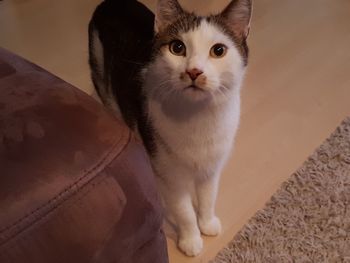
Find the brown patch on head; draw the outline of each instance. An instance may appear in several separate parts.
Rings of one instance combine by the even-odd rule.
[[[199,26],[200,22],[202,18],[197,16],[193,13],[190,13],[184,10],[178,2],[177,0],[158,0],[157,8],[156,13],[156,21],[155,25],[156,33],[154,47],[156,54],[160,51],[162,47],[168,44],[172,41],[180,38],[180,34],[187,32],[194,29]]]
[[[208,18],[208,22],[212,22],[217,24],[223,31],[226,34],[232,38],[244,60],[245,65],[247,65],[248,55],[249,50],[247,44],[246,40],[249,34],[250,28],[250,24],[252,13],[252,0],[232,0],[224,10],[219,14]]]
[[[156,15],[156,29],[157,33],[155,37],[154,48],[156,54],[160,51],[162,47],[168,44],[173,40],[180,39],[180,34],[185,33],[198,27],[203,19],[205,19],[210,23],[214,24],[220,28],[224,34],[230,37],[235,44],[243,59],[245,65],[247,65],[249,51],[246,40],[248,36],[250,27],[250,23],[252,12],[252,0],[232,0],[224,10],[220,14],[207,17],[198,16],[193,13],[186,12],[176,0],[159,0],[158,3]]]
[[[156,11],[155,24],[155,28],[156,32],[162,31],[165,28],[176,21],[178,17],[182,15],[184,11],[180,5],[177,0],[158,0],[157,8]]]
[[[214,24],[221,29],[221,31],[231,39],[235,45],[243,59],[243,62],[245,66],[246,66],[248,62],[249,50],[247,43],[246,38],[242,38],[238,36],[232,31],[230,27],[227,26],[227,21],[219,15],[215,16],[211,16],[206,18],[208,22],[209,23]]]
[[[158,50],[163,46],[168,44],[172,41],[176,39],[180,39],[180,34],[185,33],[198,27],[203,18],[199,17],[192,13],[188,13],[184,11],[183,11],[180,17],[179,17],[171,24],[170,24],[157,33],[155,37],[155,46]]]

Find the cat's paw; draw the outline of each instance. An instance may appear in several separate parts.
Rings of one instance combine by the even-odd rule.
[[[205,219],[199,220],[199,227],[202,234],[209,236],[215,236],[221,233],[221,223],[219,218],[215,216],[209,219]]]
[[[203,247],[203,241],[200,235],[196,235],[187,237],[184,238],[180,238],[178,242],[178,246],[182,252],[183,252],[188,256],[197,256],[201,251]]]

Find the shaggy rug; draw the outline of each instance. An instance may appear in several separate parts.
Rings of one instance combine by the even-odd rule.
[[[350,263],[350,118],[346,118],[337,129],[316,151],[288,181],[282,184],[281,188],[272,197],[263,210],[259,211],[255,215],[234,238],[229,245],[222,250],[211,263],[238,263],[242,262],[247,263],[268,263],[272,262],[281,263],[288,262],[319,263],[323,262],[332,263]]]

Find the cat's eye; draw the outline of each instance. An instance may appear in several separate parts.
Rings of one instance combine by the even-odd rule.
[[[226,55],[227,49],[227,47],[223,44],[216,44],[211,48],[210,52],[210,56],[214,58],[220,58]]]
[[[186,47],[184,43],[182,41],[178,40],[173,40],[175,41],[170,42],[169,47],[170,52],[175,55],[180,56],[185,56],[186,54]]]

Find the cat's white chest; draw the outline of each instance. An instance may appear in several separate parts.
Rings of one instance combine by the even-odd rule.
[[[179,122],[168,117],[162,110],[159,104],[151,101],[149,104],[149,109],[155,130],[160,134],[162,143],[159,150],[162,151],[162,146],[166,145],[168,157],[176,160],[189,166],[195,167],[199,169],[213,167],[213,169],[224,162],[231,149],[234,137],[239,123],[240,107],[240,100],[238,96],[227,103],[231,104],[216,110],[203,112],[203,114],[198,114],[194,117],[190,118],[186,121]],[[162,155],[165,153],[159,153]]]

